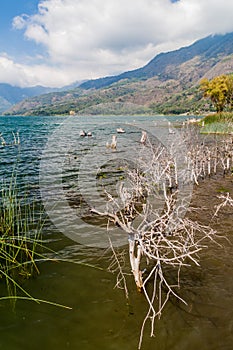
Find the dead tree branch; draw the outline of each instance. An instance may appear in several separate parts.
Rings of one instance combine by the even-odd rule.
[[[185,213],[189,211],[188,205],[191,193],[183,191],[184,187],[191,183],[198,184],[200,180],[209,177],[218,171],[222,171],[224,175],[228,173],[233,165],[233,159],[232,136],[228,137],[224,143],[218,143],[193,142],[194,138],[185,130],[182,141],[187,149],[184,162],[180,170],[179,157],[174,151],[174,144],[169,150],[162,145],[153,145],[147,136],[146,143],[141,146],[147,149],[147,156],[143,152],[143,157],[138,156],[139,164],[137,169],[126,169],[127,181],[121,183],[117,190],[121,203],[105,189],[107,201],[105,211],[101,212],[93,208],[92,213],[106,217],[128,235],[129,251],[129,258],[132,272],[138,290],[143,292],[149,306],[142,325],[139,343],[139,349],[141,348],[144,330],[147,321],[150,320],[152,337],[154,333],[155,320],[161,316],[162,311],[171,295],[186,303],[176,292],[180,284],[180,271],[183,266],[200,265],[199,252],[206,247],[209,240],[215,241],[216,232],[211,227],[202,225],[185,217]],[[116,266],[119,270],[117,286],[122,284],[128,298],[125,276],[118,258],[110,241]],[[165,273],[167,265],[176,270],[177,281],[175,285],[171,284]],[[233,199],[228,195],[218,197],[224,201],[216,209],[215,215],[217,215],[220,209],[227,205],[233,206]],[[143,277],[142,264],[149,265],[149,273]],[[152,282],[152,290],[148,291],[148,285]]]

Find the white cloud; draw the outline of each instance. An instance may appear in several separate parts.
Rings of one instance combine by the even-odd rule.
[[[47,65],[28,67],[11,63],[20,74],[18,80],[25,74],[25,81],[43,84],[52,86],[66,84],[76,80],[98,77],[111,74],[115,74],[142,66],[161,51],[168,51],[191,43],[195,40],[213,33],[223,33],[233,31],[233,23],[232,19],[233,7],[233,0],[182,0],[175,2],[167,0],[52,0],[41,0],[36,15],[30,16],[23,15],[14,19],[13,24],[15,28],[23,30],[26,38],[44,46],[47,52]]]
[[[25,28],[27,24],[27,20],[29,17],[27,15],[23,14],[24,15],[14,17],[12,24],[15,29],[23,29]]]
[[[22,87],[39,85],[55,87],[59,86],[63,86],[67,84],[67,79],[71,81],[73,80],[71,78],[74,73],[72,69],[64,70],[55,66],[51,66],[44,64],[31,65],[26,65],[20,64],[16,62],[11,58],[7,57],[7,55],[3,53],[4,54],[0,54],[0,72],[1,82],[7,83],[16,86],[20,86]]]

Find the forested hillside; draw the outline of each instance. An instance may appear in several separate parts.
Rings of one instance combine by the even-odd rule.
[[[87,81],[76,88],[54,93],[51,93],[27,99],[21,102],[8,110],[6,114],[39,115],[68,114],[72,111],[77,114],[120,114],[125,113],[129,114],[154,113],[174,114],[187,113],[201,113],[211,110],[212,107],[205,100],[202,93],[199,88],[200,81],[204,78],[210,79],[221,74],[228,74],[233,72],[233,32],[225,35],[220,35],[210,36],[200,40],[191,45],[172,52],[162,53],[153,58],[148,64],[139,69],[123,73],[117,76],[107,77],[99,79]]]

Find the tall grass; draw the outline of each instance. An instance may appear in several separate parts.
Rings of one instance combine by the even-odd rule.
[[[23,282],[27,279],[39,274],[38,263],[44,261],[54,261],[54,258],[49,258],[48,254],[55,253],[47,247],[45,247],[42,238],[42,232],[44,221],[44,212],[37,206],[35,201],[27,195],[23,195],[21,189],[19,193],[15,174],[13,174],[11,180],[2,184],[0,195],[0,279],[5,282],[6,288],[6,295],[0,296],[0,300],[4,300],[9,299],[14,310],[17,299],[27,300],[39,303],[43,303],[67,309],[71,309],[70,307],[46,300],[42,300],[34,297],[27,292],[23,287]]]
[[[231,112],[223,112],[221,113],[216,113],[211,115],[207,115],[201,122],[201,124],[204,120],[204,125],[201,129],[201,133],[217,133],[222,134],[233,133],[233,113]]]
[[[16,177],[13,175],[10,181],[2,184],[0,195],[0,278],[5,281],[9,298],[14,302],[16,299],[18,294],[31,297],[22,287],[23,281],[39,273],[37,262],[43,258],[41,234],[43,224],[41,212],[38,215],[35,209],[35,203],[27,198],[27,196],[18,193]]]
[[[201,133],[204,134],[208,134],[212,133],[217,134],[226,134],[233,133],[233,122],[232,124],[228,123],[220,122],[212,122],[214,123],[207,124],[203,127],[201,129]]]

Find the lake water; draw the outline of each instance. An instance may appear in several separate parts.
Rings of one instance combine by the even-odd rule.
[[[24,282],[24,288],[37,298],[54,302],[69,306],[72,310],[63,309],[43,303],[39,304],[28,301],[18,301],[14,312],[10,309],[8,301],[0,301],[0,349],[14,350],[49,349],[91,350],[95,349],[108,350],[115,349],[130,350],[137,349],[141,325],[147,311],[147,304],[142,294],[137,292],[131,276],[127,277],[130,299],[128,304],[122,290],[115,288],[116,276],[107,270],[111,253],[104,248],[103,228],[101,223],[94,223],[88,216],[88,205],[94,190],[97,204],[101,201],[101,183],[93,181],[92,171],[96,175],[96,168],[100,168],[99,179],[105,176],[112,163],[112,154],[109,150],[101,151],[100,147],[111,141],[111,135],[115,133],[117,127],[123,127],[127,133],[117,135],[119,147],[115,155],[115,161],[135,161],[132,154],[137,151],[142,128],[149,128],[148,120],[163,124],[163,117],[73,117],[72,119],[63,117],[0,117],[0,131],[9,146],[0,148],[0,179],[8,179],[17,163],[18,183],[25,184],[31,196],[37,201],[38,208],[42,202],[48,211],[48,216],[44,230],[44,239],[48,240],[48,246],[60,254],[65,261],[40,263],[40,276]],[[148,326],[145,332],[142,349],[149,350],[197,350],[231,350],[233,341],[233,259],[232,246],[233,242],[232,209],[226,209],[213,224],[228,240],[220,240],[221,246],[211,243],[208,250],[201,252],[201,267],[186,268],[183,272],[179,295],[187,301],[188,307],[173,299],[168,302],[159,321],[156,321],[155,337],[150,339]],[[206,224],[211,220],[211,214],[217,201],[217,196],[223,187],[233,195],[232,177],[218,176],[211,180],[203,182],[193,193],[193,203],[203,208],[204,215],[193,214],[194,218]],[[13,139],[13,133],[18,131],[20,136],[20,146],[10,145]],[[82,128],[93,133],[92,137],[80,138],[79,133]],[[82,167],[84,176],[77,189],[78,169]],[[155,137],[161,138],[162,128],[158,133],[147,129]],[[79,213],[80,202],[88,204]],[[130,269],[126,257],[126,269]],[[62,198],[61,206],[56,204]],[[172,278],[173,271],[167,271]],[[114,176],[121,177],[120,171]],[[1,296],[4,286],[0,286]],[[121,239],[119,246],[125,244]],[[175,122],[176,118],[170,119]]]

